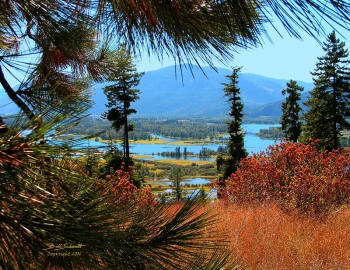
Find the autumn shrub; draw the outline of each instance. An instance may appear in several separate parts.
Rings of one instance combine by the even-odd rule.
[[[296,211],[301,214],[313,216],[322,216],[328,213],[333,209],[349,202],[350,181],[349,168],[350,168],[349,151],[345,149],[319,152],[317,149],[318,140],[310,140],[310,143],[306,145],[302,143],[285,142],[269,147],[267,151],[255,154],[242,160],[240,164],[240,168],[233,174],[229,178],[226,182],[226,190],[228,199],[237,203],[248,202],[271,201],[277,202],[280,207],[287,212]]]
[[[105,176],[108,183],[108,187],[107,191],[111,196],[111,201],[114,203],[123,203],[133,201],[136,205],[141,206],[145,205],[147,206],[156,204],[155,196],[152,193],[150,187],[146,187],[142,189],[137,188],[137,187],[133,182],[133,180],[131,180],[133,172],[133,166],[124,167],[126,166],[123,161],[120,168],[110,175]]]

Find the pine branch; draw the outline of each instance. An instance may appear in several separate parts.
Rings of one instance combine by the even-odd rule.
[[[16,105],[23,110],[30,120],[34,119],[35,116],[32,110],[18,97],[16,93],[9,84],[4,75],[2,69],[1,65],[0,68],[0,82],[1,84],[4,88],[7,94]]]

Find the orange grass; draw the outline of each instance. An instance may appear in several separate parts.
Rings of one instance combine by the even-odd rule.
[[[219,229],[227,231],[229,242],[229,247],[232,251],[232,255],[240,259],[242,264],[251,269],[346,269],[350,269],[350,206],[332,214],[325,220],[308,219],[295,216],[291,216],[283,212],[273,205],[247,206],[228,205],[218,202],[213,205],[221,220],[217,225]]]

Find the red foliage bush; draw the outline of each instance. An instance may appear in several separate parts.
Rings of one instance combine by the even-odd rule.
[[[133,183],[131,179],[132,173],[132,169],[131,165],[126,171],[124,167],[125,165],[123,162],[121,166],[113,175],[107,175],[106,179],[108,182],[108,186],[109,188],[108,193],[112,195],[111,197],[114,203],[123,203],[128,202],[128,203],[132,202],[138,205],[152,205],[156,204],[155,198],[151,191],[150,186],[143,189],[138,189]]]
[[[237,202],[247,202],[274,201],[278,203],[283,210],[288,211],[296,210],[300,213],[309,215],[318,216],[325,214],[335,207],[349,202],[350,182],[350,162],[349,157],[350,153],[347,149],[318,152],[317,147],[318,140],[314,141],[310,140],[310,144],[306,145],[301,143],[283,142],[274,146],[270,146],[266,152],[262,152],[246,158],[241,161],[239,169],[233,174],[229,178],[226,182],[226,190],[228,199]]]

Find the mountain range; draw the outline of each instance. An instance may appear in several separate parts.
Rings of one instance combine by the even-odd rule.
[[[200,68],[195,66],[191,70],[183,68],[182,73],[178,66],[172,66],[152,71],[146,72],[141,79],[140,83],[136,88],[140,90],[139,99],[131,105],[137,110],[137,116],[141,117],[154,116],[201,116],[216,117],[227,116],[229,109],[229,104],[224,94],[222,83],[229,83],[227,76],[233,72],[229,69],[219,68],[215,71],[209,67],[204,67]],[[286,98],[282,95],[282,89],[286,88],[286,84],[289,80],[276,79],[248,73],[240,73],[238,86],[241,92],[241,98],[244,105],[244,115],[251,118],[262,116],[278,116],[282,115],[281,104]],[[105,106],[107,99],[102,90],[108,83],[94,85],[92,99],[94,104],[89,112],[93,115],[99,115],[103,113],[107,110]],[[11,114],[18,111],[15,105],[11,103],[8,97],[4,94],[4,90],[0,90],[0,114]],[[309,83],[297,81],[299,85],[304,87],[303,98],[305,101],[309,91],[313,89],[313,83]]]

